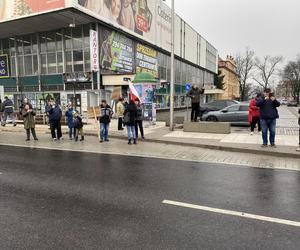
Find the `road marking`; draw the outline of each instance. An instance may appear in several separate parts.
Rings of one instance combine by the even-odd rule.
[[[263,221],[268,222],[276,223],[290,226],[299,227],[300,227],[300,222],[282,219],[270,217],[263,216],[247,213],[229,210],[220,209],[211,207],[196,205],[187,203],[179,202],[169,200],[165,200],[161,203],[180,207],[188,208],[205,211],[215,213],[234,216]]]

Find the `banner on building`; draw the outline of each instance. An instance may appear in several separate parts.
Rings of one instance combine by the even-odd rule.
[[[133,1],[113,0],[77,0],[77,5],[85,8],[92,12],[100,19],[108,23],[119,25],[120,27],[140,35],[154,44],[170,51],[171,45],[171,9],[161,0],[137,0]]]
[[[10,76],[9,71],[9,66],[8,55],[0,55],[0,78],[8,78]]]
[[[101,29],[100,56],[100,62],[101,68],[109,70],[116,72],[125,72],[132,73],[134,69],[134,56],[133,41],[125,36],[117,32],[103,28]]]
[[[65,7],[65,0],[0,0],[0,22],[3,21],[29,15],[43,12],[56,9]]]
[[[90,55],[91,67],[91,71],[95,71],[95,72],[99,71],[99,45],[98,32],[94,30],[90,30]]]
[[[149,47],[145,46],[141,44],[137,44],[136,47],[136,73],[147,72],[152,74],[154,76],[152,77],[158,78],[158,62],[157,51]]]

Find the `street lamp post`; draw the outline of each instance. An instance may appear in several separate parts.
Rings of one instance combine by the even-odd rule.
[[[175,77],[174,72],[175,52],[175,0],[171,0],[171,44],[171,70],[170,89],[170,130],[173,131],[174,129],[174,86],[174,79]],[[162,0],[165,1],[167,0]]]

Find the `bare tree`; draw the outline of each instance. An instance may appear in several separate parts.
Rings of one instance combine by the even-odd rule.
[[[278,72],[278,68],[279,64],[283,61],[283,57],[279,56],[272,57],[270,56],[265,56],[262,60],[258,58],[255,59],[255,67],[257,72],[256,76],[253,77],[254,81],[264,88],[264,89],[270,87],[271,82],[273,78],[276,74],[280,74]]]
[[[241,100],[244,101],[248,98],[248,93],[251,88],[251,84],[248,83],[248,80],[250,77],[255,64],[254,59],[254,57],[255,53],[247,47],[245,53],[246,54],[238,54],[236,57],[237,68],[237,72],[240,77],[240,88]]]
[[[295,61],[290,61],[285,67],[283,71],[283,81],[285,81],[291,85],[291,93],[293,97],[298,103],[299,105],[300,99],[300,54]]]

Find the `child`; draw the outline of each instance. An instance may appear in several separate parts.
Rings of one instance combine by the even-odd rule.
[[[75,112],[74,117],[74,128],[76,129],[76,133],[75,140],[77,143],[79,134],[80,132],[81,137],[80,141],[84,141],[84,139],[83,124],[82,119],[78,113],[79,112]]]

